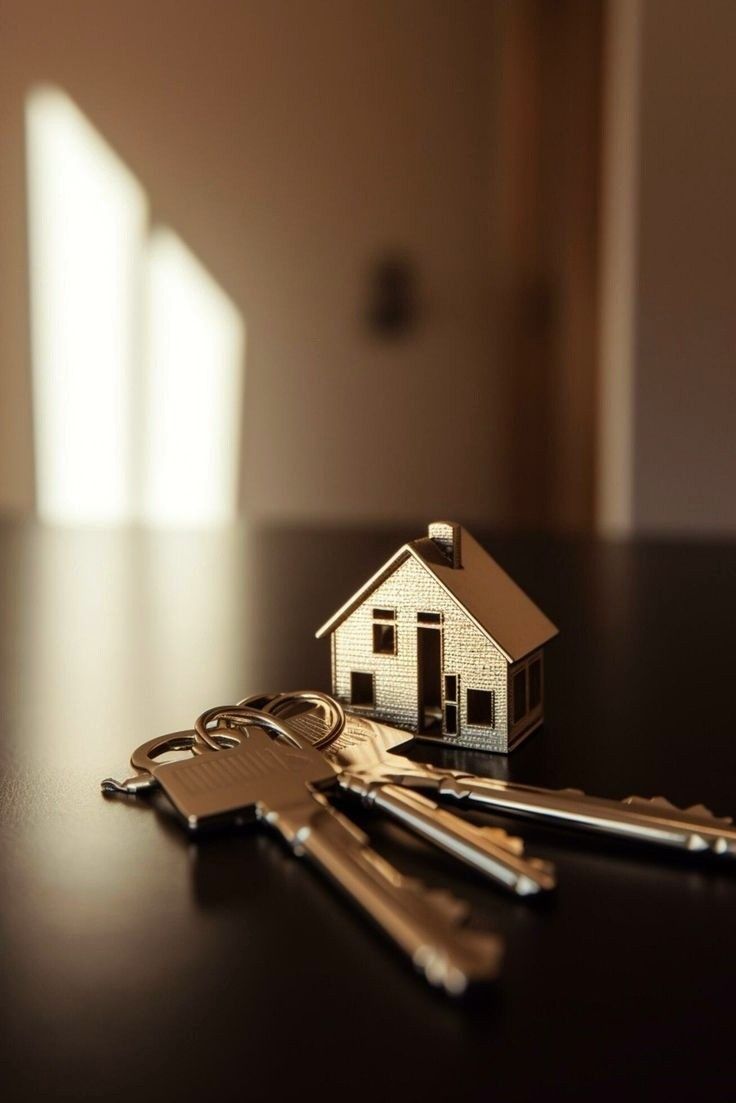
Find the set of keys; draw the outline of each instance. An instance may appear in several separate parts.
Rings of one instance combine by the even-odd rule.
[[[525,898],[553,891],[557,880],[551,864],[526,855],[522,840],[498,828],[475,826],[441,806],[431,797],[667,848],[736,857],[736,831],[730,818],[718,818],[700,804],[681,811],[662,798],[632,797],[620,802],[592,797],[576,790],[546,790],[417,763],[395,752],[409,738],[407,733],[345,711],[339,703],[323,693],[308,691],[247,698],[235,705],[209,709],[199,717],[193,730],[163,736],[141,745],[130,758],[136,775],[125,781],[103,780],[102,791],[138,795],[160,787],[190,831],[261,820],[277,831],[296,855],[306,857],[363,909],[432,984],[455,996],[473,984],[493,980],[500,970],[504,945],[498,935],[467,926],[468,909],[461,901],[404,876],[371,848],[366,834],[331,803],[330,795],[338,789],[377,809],[510,892]],[[190,752],[178,761],[159,761],[170,751]]]

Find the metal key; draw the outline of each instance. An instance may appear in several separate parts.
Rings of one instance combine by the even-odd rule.
[[[385,761],[376,755],[377,742],[371,721],[344,712],[340,717],[323,701],[337,704],[323,694],[295,692],[291,694],[245,699],[248,707],[256,706],[287,720],[290,729],[321,749],[339,772],[339,784],[344,791],[358,797],[366,806],[374,806],[411,831],[517,895],[526,896],[552,890],[557,883],[552,863],[524,856],[524,842],[501,829],[475,825],[440,807],[423,794],[401,788],[402,782],[394,783],[393,772],[397,761],[393,755],[387,771]],[[236,708],[210,709],[197,721],[197,729],[204,742],[208,739],[207,724],[223,719],[237,725],[240,710]],[[216,731],[215,738],[222,739],[222,732]],[[406,734],[402,733],[401,743],[406,741]]]
[[[269,737],[263,729],[274,718],[256,714],[235,746],[182,761],[157,764],[154,757],[172,738],[181,750],[187,741],[182,733],[143,745],[138,756],[153,785],[159,784],[190,830],[227,822],[265,821],[276,830],[296,854],[306,856],[359,905],[411,959],[431,984],[444,988],[450,994],[460,994],[471,982],[493,980],[501,966],[502,942],[498,936],[461,927],[468,909],[447,894],[430,892],[403,876],[370,848],[366,835],[327,803],[323,790],[335,784],[335,770],[320,752],[308,744],[298,746]],[[131,791],[130,787],[107,779],[102,785],[108,792]]]
[[[736,857],[736,830],[730,817],[717,817],[701,804],[681,810],[663,797],[629,797],[622,801],[594,797],[574,789],[552,790],[488,778],[414,762],[392,750],[407,741],[408,733],[347,712],[345,731],[363,731],[366,741],[365,758],[386,780],[405,787],[415,788],[467,805],[491,808],[495,811],[650,844],[694,852],[710,852],[720,856]],[[335,764],[349,767],[353,760],[350,746],[339,735],[331,746]]]
[[[466,804],[490,807],[497,811],[538,819],[565,826],[691,852],[707,852],[722,856],[736,857],[736,831],[731,817],[717,817],[702,804],[680,809],[663,797],[648,798],[633,796],[620,801],[594,797],[574,789],[552,790],[476,777],[458,772],[435,778],[428,787],[441,796]]]

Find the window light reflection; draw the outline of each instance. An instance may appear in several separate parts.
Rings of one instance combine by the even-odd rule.
[[[38,513],[46,521],[72,523],[128,521],[134,513],[133,487],[130,479],[132,374],[140,325],[139,267],[146,222],[146,196],[136,180],[68,97],[53,88],[35,90],[27,101],[27,141],[34,417]]]
[[[26,104],[34,418],[38,514],[45,521],[67,524],[108,524],[142,520],[150,525],[197,526],[224,523],[237,517],[244,332],[241,314],[206,270],[171,229],[148,229],[148,201],[142,186],[68,96],[55,87],[33,89]]]
[[[147,369],[144,395],[148,419],[143,477],[143,516],[148,522],[181,525],[226,523],[236,515],[239,479],[243,329],[240,315],[216,283],[176,235],[166,228],[153,231],[148,244],[148,310]]]

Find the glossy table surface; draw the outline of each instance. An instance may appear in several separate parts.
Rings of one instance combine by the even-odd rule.
[[[675,859],[516,822],[533,853],[558,863],[559,894],[544,906],[513,900],[363,809],[351,812],[393,864],[468,898],[479,921],[502,932],[508,945],[503,975],[495,989],[455,1003],[426,988],[399,956],[324,882],[269,835],[256,829],[191,843],[171,818],[142,801],[104,799],[98,788],[103,775],[126,776],[129,752],[147,737],[188,727],[203,708],[259,690],[329,686],[329,647],[313,638],[314,630],[411,532],[249,530],[205,535],[69,532],[6,525],[0,529],[0,819],[0,872],[2,887],[2,1098],[293,1099],[314,1084],[333,1098],[505,1100],[733,1099],[736,1089],[732,1051],[736,981],[736,868]],[[615,545],[477,534],[562,630],[547,657],[547,725],[508,759],[468,753],[460,765],[534,784],[580,787],[598,795],[663,794],[679,805],[701,801],[721,814],[736,811],[736,738],[732,718],[735,660],[736,546],[665,544]]]

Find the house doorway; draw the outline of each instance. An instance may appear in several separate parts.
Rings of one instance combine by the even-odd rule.
[[[417,630],[418,696],[418,729],[421,734],[442,736],[442,689],[441,685],[442,663],[442,641],[440,628],[419,626]]]

